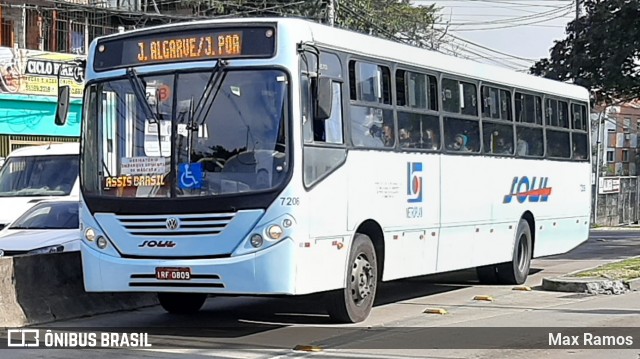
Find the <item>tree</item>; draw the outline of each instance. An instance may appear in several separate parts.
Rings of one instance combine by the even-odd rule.
[[[370,34],[380,37],[404,42],[416,46],[434,48],[436,47],[435,41],[440,39],[442,35],[437,33],[433,26],[437,18],[437,9],[435,5],[421,6],[412,6],[409,0],[346,0],[339,3],[337,10],[338,17],[336,22],[339,26],[356,31]]]
[[[598,102],[609,103],[622,99],[640,98],[640,20],[640,0],[583,0],[585,14],[567,25],[568,36],[563,40],[557,41],[550,51],[550,58],[541,59],[530,68],[530,73],[562,81],[570,81],[598,92]]]

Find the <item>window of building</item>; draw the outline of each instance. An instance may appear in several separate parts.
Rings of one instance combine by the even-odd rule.
[[[607,149],[607,162],[612,163],[614,162],[614,155],[615,153],[613,149]]]
[[[621,151],[622,153],[622,162],[627,162],[629,161],[629,157],[628,150],[623,150]]]

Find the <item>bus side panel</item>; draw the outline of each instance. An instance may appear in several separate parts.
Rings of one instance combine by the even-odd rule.
[[[435,154],[401,154],[390,152],[351,151],[349,157],[349,230],[356,230],[358,225],[368,219],[374,220],[381,226],[384,233],[385,251],[383,281],[426,274],[435,272],[437,256],[440,196],[440,156]]]
[[[513,240],[513,228],[509,229],[508,225],[513,224],[515,213],[495,207],[501,203],[510,180],[512,160],[495,158],[460,156],[443,156],[442,165],[442,225],[438,258],[438,271],[448,271],[507,260],[511,257],[511,248]]]
[[[297,189],[288,192],[300,195],[300,215],[295,216],[301,220],[301,227],[300,238],[296,238],[298,243],[296,259],[297,264],[296,277],[296,294],[304,294],[341,288],[345,285],[345,276],[346,263],[350,247],[350,234],[347,230],[347,167],[343,165],[307,191],[301,186]],[[290,197],[284,194],[282,198]]]
[[[544,176],[548,177],[545,187],[549,188],[550,194],[543,209],[536,213],[536,238],[534,252],[534,257],[565,253],[588,239],[591,208],[591,167],[589,163],[574,163],[551,161],[544,161],[545,166]],[[543,163],[537,164],[540,168]]]

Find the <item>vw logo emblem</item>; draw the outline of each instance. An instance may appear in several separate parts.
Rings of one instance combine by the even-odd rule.
[[[171,217],[173,218],[168,218],[166,221],[166,228],[170,230],[175,230],[179,228],[179,221],[177,218]]]

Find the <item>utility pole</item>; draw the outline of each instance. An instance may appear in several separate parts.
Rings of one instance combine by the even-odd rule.
[[[333,27],[335,24],[335,12],[336,4],[338,0],[328,0],[328,6],[327,11],[328,21],[329,25]]]
[[[603,138],[601,138],[602,123],[604,122],[602,118],[604,112],[605,112],[607,108],[606,105],[600,113],[597,120],[597,136],[595,176],[595,184],[593,214],[593,224],[596,225],[597,223],[598,198],[599,192],[599,183],[601,168],[601,146]]]
[[[576,15],[576,21],[577,21],[580,15],[580,0],[576,0],[576,9],[575,7]]]

